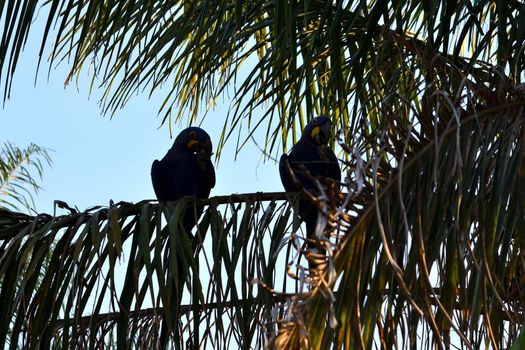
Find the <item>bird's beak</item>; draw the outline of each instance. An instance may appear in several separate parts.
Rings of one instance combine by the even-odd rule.
[[[327,122],[325,123],[319,127],[320,129],[319,136],[319,140],[321,144],[327,144],[329,141],[332,135],[331,127],[331,123],[329,122]]]
[[[207,151],[204,147],[201,147],[197,153],[199,157],[203,158],[210,159],[211,155],[211,152]]]
[[[205,139],[206,140],[202,140],[202,142],[198,144],[197,149],[195,153],[197,161],[201,170],[205,171],[206,170],[211,158],[212,152],[211,150],[212,146],[210,141]]]
[[[311,138],[316,144],[320,145],[327,144],[331,136],[331,124],[329,123],[322,124],[324,125],[314,127],[311,132]]]

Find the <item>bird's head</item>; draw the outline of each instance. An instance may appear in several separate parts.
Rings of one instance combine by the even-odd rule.
[[[308,123],[304,129],[302,134],[302,138],[305,138],[316,145],[326,145],[329,141],[331,137],[331,128],[332,124],[330,118],[326,116],[319,116],[314,118]]]
[[[212,152],[212,143],[209,135],[202,129],[198,127],[188,127],[180,132],[180,133],[175,140],[173,149],[174,148],[181,150],[183,149],[192,153],[197,159],[200,163],[204,163],[208,161],[213,153]]]

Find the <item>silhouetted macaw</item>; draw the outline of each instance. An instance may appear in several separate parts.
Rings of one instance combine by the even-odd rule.
[[[313,194],[318,194],[318,189],[314,182],[307,174],[314,178],[325,177],[341,182],[341,172],[337,158],[331,148],[327,145],[331,137],[331,119],[325,116],[320,116],[315,118],[307,124],[303,131],[300,139],[292,148],[288,155],[284,154],[280,157],[279,167],[280,175],[283,186],[287,192],[295,192],[303,189],[307,190]],[[307,238],[314,238],[318,215],[318,211],[315,205],[306,199],[300,199],[298,209],[299,215],[306,225]],[[301,168],[301,164],[305,169],[307,173]]]
[[[212,143],[210,137],[203,129],[196,127],[190,127],[183,130],[176,138],[172,147],[162,159],[153,161],[151,172],[151,177],[155,193],[159,201],[174,201],[186,196],[192,196],[202,199],[208,198],[211,190],[215,184],[215,171],[210,158],[212,154]],[[203,205],[188,205],[185,211],[182,224],[186,233],[192,240],[193,251],[197,246],[197,242],[192,237],[191,232],[203,210]],[[182,292],[187,272],[182,267],[182,262],[179,258],[178,267],[177,283],[171,283],[177,302],[176,307],[171,309],[177,312],[182,298]],[[167,340],[167,326],[164,324],[160,337],[161,347],[165,347]],[[179,335],[175,332],[177,341]]]
[[[151,172],[152,181],[155,193],[159,201],[174,201],[185,196],[192,196],[203,199],[208,198],[211,190],[215,184],[215,174],[213,165],[210,159],[212,152],[212,143],[210,137],[203,129],[196,127],[190,127],[183,130],[176,138],[172,147],[167,153],[162,160],[155,160],[152,165]],[[190,217],[185,218],[185,228],[188,234],[195,223],[195,214],[192,210]],[[198,217],[202,212],[202,206],[198,213]]]

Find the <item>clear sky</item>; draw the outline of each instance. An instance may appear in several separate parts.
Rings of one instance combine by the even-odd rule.
[[[101,90],[89,98],[88,71],[82,73],[85,81],[63,87],[69,66],[64,62],[51,71],[50,79],[46,80],[48,63],[43,61],[36,85],[34,84],[38,51],[41,38],[36,34],[36,22],[17,68],[10,99],[0,111],[0,142],[10,141],[20,148],[25,148],[32,142],[51,149],[52,167],[45,167],[43,180],[39,182],[43,188],[35,197],[36,211],[52,213],[54,200],[61,200],[82,210],[95,205],[108,205],[109,200],[134,202],[155,197],[150,178],[150,167],[153,160],[164,156],[179,131],[188,126],[187,121],[173,125],[173,138],[171,138],[167,124],[160,126],[162,117],[158,115],[158,109],[164,96],[162,90],[149,99],[147,93],[135,95],[124,109],[118,111],[112,119],[103,116],[98,103]],[[236,193],[282,191],[277,164],[272,160],[263,161],[263,153],[252,143],[248,144],[235,159],[235,137],[226,146],[216,167],[217,183],[211,194],[212,196]],[[221,100],[215,110],[211,110],[201,126],[210,134],[215,148],[226,116],[229,101]],[[264,138],[256,137],[258,143],[263,144]]]

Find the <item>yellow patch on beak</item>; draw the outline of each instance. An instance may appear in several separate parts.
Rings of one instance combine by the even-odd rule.
[[[320,127],[317,126],[313,128],[311,132],[311,138],[313,139],[317,138],[316,137],[320,132]]]
[[[187,144],[187,148],[190,149],[196,144],[198,144],[200,143],[196,140],[190,140]]]

